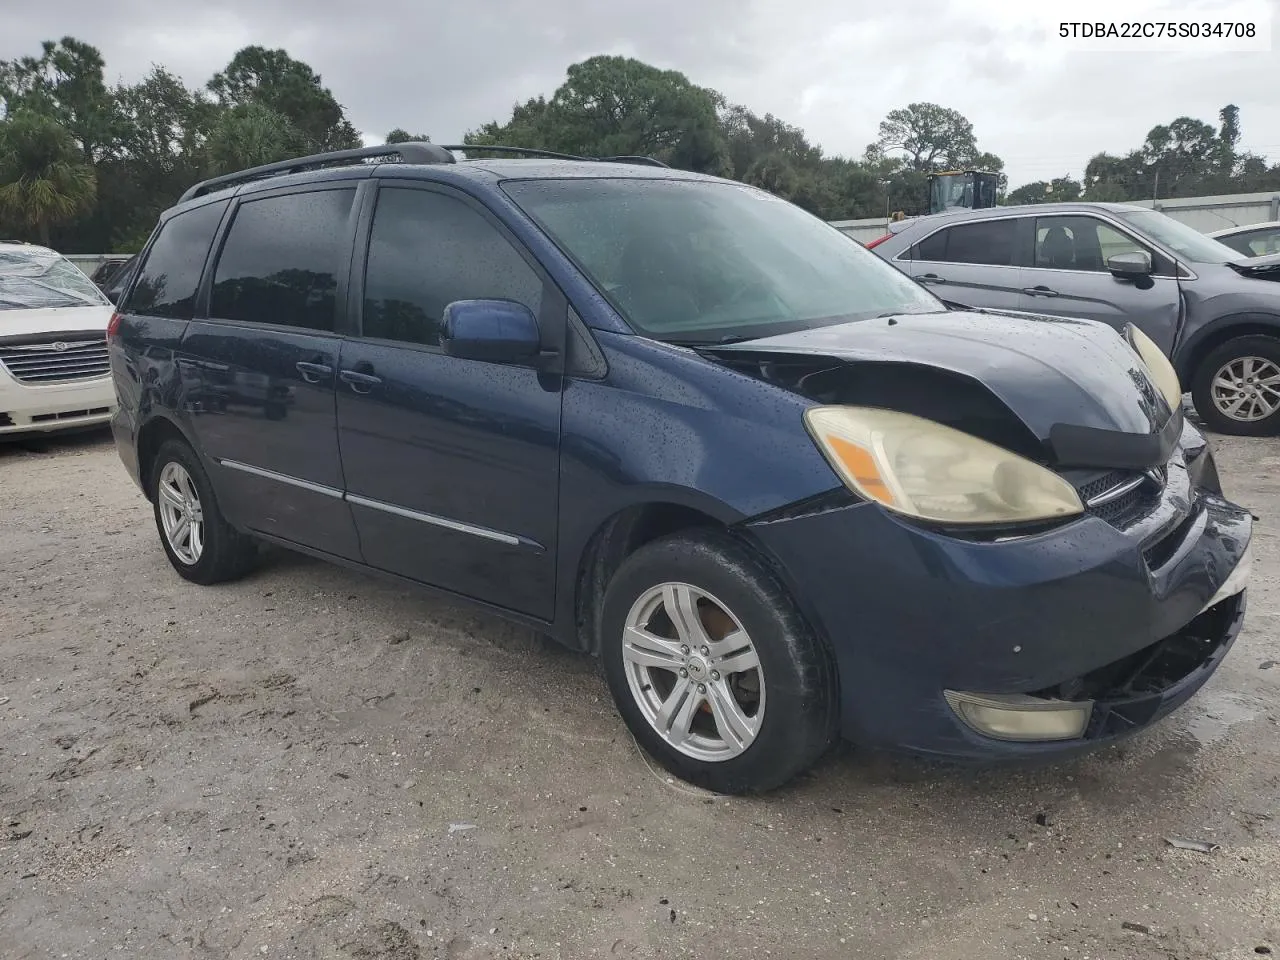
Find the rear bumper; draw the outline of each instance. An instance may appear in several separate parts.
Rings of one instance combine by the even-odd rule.
[[[137,426],[133,415],[126,406],[122,405],[116,408],[110,420],[111,427],[117,450],[122,462],[130,476],[139,487],[143,489],[139,466],[137,442]]]
[[[83,428],[107,423],[116,405],[114,389],[109,377],[73,382],[33,385],[17,382],[0,367],[0,436]]]
[[[1008,542],[980,543],[948,537],[910,524],[871,504],[854,504],[747,525],[758,542],[778,560],[801,606],[831,644],[838,663],[844,736],[860,743],[948,757],[983,760],[1060,754],[1118,737],[1153,723],[1187,700],[1215,671],[1239,633],[1244,611],[1243,592],[1205,608],[1244,557],[1251,537],[1251,515],[1192,479],[1180,454],[1170,463],[1168,483],[1151,513],[1126,530],[1090,515],[1057,530]],[[1084,736],[1058,741],[1014,742],[982,735],[963,721],[946,699],[947,690],[999,695],[1025,694],[1094,703]]]

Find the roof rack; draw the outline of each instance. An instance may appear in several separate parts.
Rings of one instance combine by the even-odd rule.
[[[581,161],[588,161],[593,158],[538,149],[498,145],[476,144],[464,144],[460,145],[445,145],[442,149],[453,151],[487,152],[539,158]]]
[[[456,162],[456,157],[446,148],[426,142],[406,142],[329,152],[258,166],[199,182],[181,194],[180,203],[232,185],[264,178],[326,167],[352,164],[376,157],[399,156],[402,162],[416,164],[446,164]]]
[[[404,164],[451,164],[457,162],[454,151],[484,152],[552,159],[591,162],[612,162],[663,167],[669,166],[656,158],[641,156],[588,157],[530,148],[482,144],[442,145],[425,142],[411,141],[323,153],[254,167],[201,181],[186,190],[177,202],[182,203],[224,188],[265,178],[334,166],[351,165],[379,157],[398,156]]]
[[[670,168],[668,164],[656,158],[647,156],[609,156],[611,157],[594,158],[604,162],[628,163],[630,164],[652,166],[664,168]]]
[[[666,168],[667,164],[653,157],[641,156],[621,156],[593,157],[574,155],[538,149],[499,145],[464,144],[460,145],[447,145],[442,148],[451,151],[489,152],[508,155],[590,162],[615,162],[654,166]]]

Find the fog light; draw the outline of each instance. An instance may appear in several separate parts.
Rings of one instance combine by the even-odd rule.
[[[1235,567],[1221,586],[1200,611],[1202,613],[1217,604],[1243,591],[1246,587],[1251,574],[1253,555],[1253,544],[1251,540]]]
[[[1087,728],[1093,705],[1091,701],[1070,701],[1052,700],[1026,695],[979,694],[946,690],[944,694],[949,705],[966,724],[979,733],[992,738],[1014,741],[1044,741],[1074,739],[1082,736]]]

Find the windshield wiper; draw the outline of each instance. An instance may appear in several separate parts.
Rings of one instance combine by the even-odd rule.
[[[686,347],[704,347],[734,344],[759,339],[757,336],[741,335],[728,335],[715,339],[705,339],[687,340],[668,338],[664,338],[665,342]]]

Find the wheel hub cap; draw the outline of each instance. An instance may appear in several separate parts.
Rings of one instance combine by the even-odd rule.
[[[710,676],[710,669],[700,657],[696,656],[691,656],[686,662],[686,668],[689,678],[697,682],[705,682]]]

